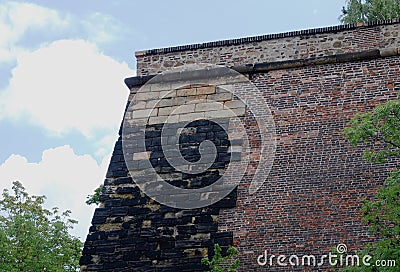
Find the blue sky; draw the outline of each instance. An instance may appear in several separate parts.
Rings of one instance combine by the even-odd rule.
[[[134,52],[140,50],[290,31],[295,30],[337,25],[341,8],[345,1],[327,0],[291,1],[287,0],[275,1],[172,1],[91,0],[83,1],[56,1],[52,0],[32,1],[0,1],[0,188],[10,188],[13,180],[20,180],[31,194],[46,195],[48,207],[59,206],[62,210],[72,209],[72,217],[80,221],[73,233],[84,239],[87,233],[94,207],[84,205],[85,197],[103,181],[121,120],[129,89],[124,86],[123,79],[135,75],[135,65]]]

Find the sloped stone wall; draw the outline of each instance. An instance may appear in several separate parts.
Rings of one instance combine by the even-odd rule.
[[[82,271],[202,271],[206,268],[201,263],[201,258],[212,254],[214,244],[219,243],[225,251],[227,246],[234,244],[232,231],[218,232],[219,215],[222,208],[233,208],[236,204],[236,189],[220,201],[204,208],[190,209],[183,210],[160,204],[145,195],[133,181],[125,163],[121,136],[114,149],[101,198],[102,205],[96,209],[81,260]],[[132,173],[136,178],[146,179],[146,175],[142,173],[142,164],[145,159],[150,161],[153,168],[161,178],[173,186],[190,189],[208,186],[220,178],[231,158],[231,145],[224,128],[220,125],[227,125],[233,112],[238,116],[245,116],[245,105],[230,93],[214,86],[202,85],[194,85],[170,90],[160,89],[144,92],[136,95],[136,103],[130,105],[133,111],[132,119],[140,119],[149,116],[145,132],[146,152],[133,152],[133,163],[138,165]],[[183,158],[189,161],[197,161],[201,158],[198,145],[206,140],[213,142],[218,152],[216,161],[206,171],[199,174],[186,174],[174,169],[166,159],[161,147],[161,133],[165,123],[174,124],[183,129],[167,134],[168,140],[174,142],[178,140]],[[156,188],[159,184],[158,180],[151,180],[145,185],[162,191],[166,188]],[[161,96],[168,98],[158,103],[153,102]],[[180,126],[181,122],[190,123]],[[136,137],[133,132],[129,136]],[[183,104],[190,101],[194,103]]]

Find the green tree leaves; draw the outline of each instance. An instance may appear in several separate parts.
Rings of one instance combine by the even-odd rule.
[[[346,24],[362,22],[366,22],[378,20],[383,20],[400,17],[400,0],[346,0],[346,7],[343,7],[341,16],[339,18],[341,23]]]
[[[238,253],[237,249],[231,246],[229,246],[226,253],[227,253],[225,257],[222,256],[222,250],[219,244],[214,244],[214,255],[211,261],[206,257],[205,257],[201,260],[202,264],[206,265],[211,270],[207,270],[207,272],[226,272],[224,271],[233,272],[237,272],[240,265],[240,260],[238,259],[234,259],[234,256],[238,254]]]
[[[364,153],[367,160],[378,163],[386,161],[388,157],[400,156],[400,100],[394,100],[380,105],[376,106],[372,112],[363,113],[359,113],[349,122],[349,127],[345,128],[344,132],[350,142],[354,147],[359,141],[370,145]]]
[[[79,258],[81,253],[82,243],[78,238],[71,236],[68,232],[77,221],[70,219],[70,211],[60,213],[56,207],[51,210],[43,208],[45,196],[29,196],[20,182],[16,181],[12,187],[14,194],[11,194],[7,189],[3,190],[2,197],[0,201],[0,271],[20,272],[23,271],[76,271],[79,267]]]
[[[104,185],[101,185],[97,188],[96,188],[93,195],[88,195],[87,197],[87,201],[85,203],[88,205],[94,204],[97,205],[100,203],[100,196],[103,189]]]

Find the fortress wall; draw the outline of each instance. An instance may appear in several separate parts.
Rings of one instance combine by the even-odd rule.
[[[146,157],[162,177],[177,187],[194,189],[213,182],[225,169],[232,152],[220,127],[207,121],[214,106],[194,102],[169,121],[177,125],[201,113],[204,119],[195,121],[184,131],[183,144],[198,144],[207,139],[219,145],[218,159],[209,170],[199,175],[185,175],[164,162],[160,146],[160,135],[165,119],[179,103],[200,99],[220,100],[222,104],[236,104],[238,99],[208,86],[182,86],[177,82],[169,82],[165,90],[158,84],[150,85],[149,89],[137,96],[141,86],[155,74],[183,64],[207,62],[245,68],[243,72],[260,91],[271,111],[275,123],[277,146],[272,170],[260,190],[250,195],[248,189],[258,164],[259,154],[252,153],[247,171],[237,189],[223,199],[207,207],[192,209],[171,208],[150,198],[134,183],[125,163],[121,136],[115,146],[101,197],[101,206],[96,209],[81,258],[82,271],[204,271],[199,259],[212,253],[213,243],[220,243],[224,248],[233,243],[238,249],[243,271],[283,271],[280,266],[266,267],[257,265],[257,257],[266,250],[270,254],[300,255],[313,254],[320,256],[328,253],[339,243],[347,244],[349,252],[354,252],[372,239],[361,221],[359,210],[362,198],[373,194],[396,162],[376,165],[365,162],[362,156],[363,147],[354,148],[345,140],[342,131],[349,119],[358,112],[370,110],[376,105],[394,98],[400,90],[399,21],[394,20],[360,27],[350,25],[317,30],[311,30],[181,47],[143,51],[136,54],[138,63],[138,77],[127,79],[131,92],[129,101],[137,99],[132,116],[139,118],[167,91],[172,91],[167,101],[155,107],[157,112],[151,113],[146,126]],[[250,110],[239,107],[239,116],[249,132],[251,147],[260,147],[260,137],[254,131],[254,118]],[[326,263],[321,267],[312,267],[312,270],[326,271],[330,266]],[[183,150],[189,160],[200,155]],[[140,166],[144,156],[142,152],[135,163]],[[226,120],[231,116],[222,114],[217,119]],[[293,271],[303,271],[305,267],[294,267]],[[344,58],[337,54],[349,54],[353,57]],[[324,61],[314,61],[313,57],[321,57]],[[254,69],[260,62],[262,69]],[[133,174],[136,178],[141,176],[138,172]]]

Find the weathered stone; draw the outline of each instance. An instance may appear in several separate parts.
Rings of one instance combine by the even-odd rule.
[[[215,86],[208,86],[206,87],[202,87],[196,88],[196,94],[199,95],[210,94],[214,94],[216,90]]]
[[[137,119],[142,118],[146,118],[152,116],[157,116],[158,110],[159,109],[144,109],[142,110],[136,110],[132,112],[132,118]]]
[[[228,245],[238,245],[242,271],[262,271],[255,261],[267,243],[269,252],[289,252],[297,254],[323,254],[338,243],[344,241],[353,248],[361,248],[370,238],[358,215],[360,196],[371,196],[382,182],[386,169],[393,168],[393,164],[371,165],[363,162],[362,149],[353,149],[343,137],[342,131],[351,116],[360,111],[368,111],[377,103],[395,98],[400,64],[398,36],[400,25],[398,21],[360,27],[350,26],[315,30],[207,44],[196,47],[143,52],[137,56],[139,77],[125,81],[132,87],[130,99],[140,99],[134,107],[133,117],[146,122],[146,151],[136,156],[137,172],[128,173],[123,155],[135,156],[138,145],[133,145],[122,151],[121,136],[115,146],[101,197],[101,206],[95,212],[80,262],[84,271],[205,271],[200,261],[204,255],[213,255],[213,243],[219,243],[225,253]],[[178,74],[175,81],[143,87],[144,92],[137,94],[138,84],[143,84],[154,75],[144,76],[190,62],[216,63],[236,67],[258,87],[268,105],[256,103],[258,98],[248,94],[261,112],[270,106],[275,121],[278,144],[273,167],[263,186],[254,194],[247,193],[251,180],[259,166],[260,150],[268,146],[262,141],[252,111],[227,90],[235,90],[234,82],[243,81],[243,77],[211,81],[215,86],[189,85]],[[159,185],[162,179],[174,186],[187,189],[201,188],[214,183],[226,173],[227,165],[233,161],[240,162],[243,143],[240,136],[229,140],[226,133],[231,116],[239,116],[245,126],[251,149],[247,171],[240,186],[222,200],[202,209],[181,210],[160,204],[145,195],[133,182],[139,178],[148,181],[147,185],[162,193],[171,193]],[[209,169],[199,174],[182,173],[173,167],[164,155],[160,135],[165,121],[174,127],[165,133],[169,144],[179,143],[179,151],[186,161],[194,163],[200,159],[199,144],[207,139],[217,147],[216,159]],[[133,139],[144,132],[125,127],[125,133]],[[158,177],[153,180],[144,170],[152,166]],[[213,199],[215,192],[204,192],[199,199]],[[171,109],[181,105],[179,114],[171,116]],[[180,122],[190,123],[177,133]],[[186,165],[186,170],[202,166]],[[147,121],[149,110],[154,107],[154,111]],[[131,116],[127,115],[125,120],[131,123]],[[211,152],[203,152],[203,156],[209,157]],[[323,266],[318,270],[326,270],[331,267]],[[218,124],[208,119],[219,119]],[[194,199],[187,195],[182,198]]]
[[[205,118],[205,114],[202,112],[195,112],[197,113],[180,114],[179,117],[179,122],[183,122],[192,121],[199,119],[203,119]]]
[[[206,102],[204,103],[200,103],[196,104],[195,112],[203,112],[208,111],[221,110],[223,109],[223,105],[222,103],[212,102]]]
[[[188,96],[192,96],[196,95],[196,89],[194,88],[190,88],[186,89],[180,89],[176,90],[177,97],[178,96],[184,96],[184,97]]]
[[[232,95],[233,94],[225,92],[227,93],[220,93],[209,95],[207,97],[208,100],[221,101],[227,101],[232,99]]]
[[[245,108],[246,105],[241,101],[239,100],[233,100],[231,101],[226,101],[223,105],[225,110],[226,109],[230,109],[241,108]]]

